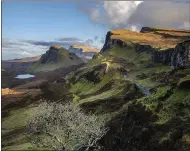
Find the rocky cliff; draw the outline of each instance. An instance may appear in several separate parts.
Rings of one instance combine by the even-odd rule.
[[[46,50],[46,53],[42,55],[39,61],[39,62],[43,64],[51,62],[58,62],[60,58],[59,57],[59,53],[58,55],[59,48],[62,48],[59,46],[51,46],[47,52]]]
[[[125,47],[127,48],[132,47],[138,52],[140,52],[147,51],[152,53],[152,60],[156,62],[160,62],[164,64],[170,65],[173,69],[181,68],[185,68],[189,67],[190,60],[189,56],[190,50],[190,30],[165,29],[163,28],[155,28],[143,27],[140,33],[135,32],[123,29],[119,30],[113,30],[108,32],[106,36],[105,43],[101,51],[101,53],[102,53],[117,45],[117,46],[121,47]]]

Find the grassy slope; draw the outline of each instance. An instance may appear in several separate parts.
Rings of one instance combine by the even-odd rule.
[[[176,76],[181,73],[184,78],[177,78],[171,77],[167,77],[168,74],[171,73],[171,68],[165,65],[154,63],[152,67],[147,68],[147,65],[152,64],[151,57],[151,53],[145,52],[139,53],[135,52],[133,43],[126,48],[121,48],[115,47],[110,50],[96,56],[96,59],[92,60],[88,63],[89,68],[95,65],[107,62],[112,66],[116,68],[122,66],[127,69],[130,69],[127,76],[127,80],[141,84],[145,88],[153,91],[151,95],[137,100],[146,106],[153,112],[159,116],[159,122],[166,122],[176,116],[180,115],[189,117],[190,110],[189,105],[190,98],[189,94],[190,90],[186,89],[177,88],[177,83],[190,78],[185,76],[190,73],[190,70],[188,70],[183,74],[184,70],[179,70],[177,74],[176,72]],[[95,85],[91,83],[82,82],[78,82],[73,86],[71,90],[75,95],[80,100],[80,95],[92,93],[98,91],[99,88],[107,82],[104,78],[106,78],[106,75],[101,82]],[[82,101],[90,101],[95,100],[99,98],[104,98],[105,96],[108,98],[118,92],[111,89],[109,91],[81,100]],[[121,63],[115,61],[114,57],[125,59],[130,64],[125,66]],[[165,82],[165,83],[161,82],[160,77],[165,74],[167,75],[163,78],[171,78],[170,81],[173,78],[174,83]],[[117,75],[114,75],[107,78],[111,81],[116,79],[113,78],[118,76]],[[139,75],[145,75],[145,78],[139,78]],[[158,110],[160,111],[155,111],[159,106],[163,106]],[[134,63],[134,66],[131,66],[130,63]],[[183,107],[177,108],[182,105]],[[121,75],[120,78],[124,78]]]

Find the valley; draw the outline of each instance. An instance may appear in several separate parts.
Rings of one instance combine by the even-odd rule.
[[[183,30],[167,28],[159,28],[143,27],[139,33],[124,29],[120,29],[108,31],[106,36],[104,45],[99,53],[96,52],[91,59],[86,62],[76,54],[56,45],[51,46],[42,56],[31,59],[8,61],[2,63],[2,150],[63,150],[86,151],[88,150],[97,151],[190,151],[190,42],[190,30]],[[29,74],[36,75],[32,78],[24,79],[18,79],[14,78],[19,74]]]

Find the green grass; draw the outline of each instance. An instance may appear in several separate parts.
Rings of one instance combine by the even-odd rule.
[[[137,84],[138,83],[145,88],[148,89],[154,88],[157,84],[155,81],[150,80],[150,78],[148,78],[141,80],[137,80]]]
[[[79,80],[76,84],[72,84],[71,87],[70,91],[75,94],[80,96],[81,95],[87,95],[92,94],[96,92],[108,83],[113,81],[114,80],[121,79],[123,78],[121,74],[119,73],[115,73],[111,72],[113,73],[105,74],[105,75],[100,77],[100,82],[95,84],[92,82],[88,81],[84,79]]]
[[[166,98],[170,90],[170,87],[166,86],[167,87],[161,87],[157,89],[155,93],[153,93],[149,96],[138,99],[137,101],[142,103],[143,104],[150,110],[154,113],[156,112],[158,111],[156,111],[161,103],[163,103],[163,102]]]
[[[105,92],[99,93],[101,94],[96,95],[83,99],[79,100],[79,103],[90,102],[92,102],[98,100],[103,100],[111,98],[118,97],[121,95],[123,95],[123,91],[122,87],[123,89],[122,85],[119,89],[117,86],[117,89],[111,89]]]
[[[163,104],[163,110],[159,113],[162,115],[166,114],[167,116],[168,114],[170,118],[172,118],[178,116],[182,117],[186,117],[190,118],[190,90],[187,90],[175,89],[173,93]],[[169,119],[165,119],[166,121]],[[162,116],[161,121],[163,118]]]
[[[17,144],[9,146],[2,148],[2,150],[53,150],[45,147],[39,147],[31,143],[20,143],[22,144]]]
[[[137,53],[135,50],[135,45],[134,45],[130,43],[127,47],[128,48],[121,48],[116,46],[107,51],[103,52],[102,54],[98,54],[96,58],[90,61],[89,60],[88,66],[91,66],[99,64],[103,62],[108,61],[114,59],[114,57],[118,57],[126,60],[126,61],[134,63],[137,66],[134,68],[141,68],[141,67],[146,65],[151,59],[151,53],[144,52],[140,53]]]
[[[50,148],[39,147],[33,144],[31,140],[32,136],[24,131],[25,128],[28,124],[29,119],[31,118],[36,111],[36,107],[35,105],[31,105],[23,108],[13,109],[12,108],[9,112],[9,116],[6,117],[2,119],[2,131],[1,129],[2,135],[2,146],[3,144],[2,150],[47,150]]]
[[[36,107],[34,106],[30,106],[26,107],[18,109],[11,110],[9,113],[9,116],[2,119],[2,133],[5,134],[7,133],[5,132],[10,132],[10,131],[22,128],[26,126],[28,122],[28,121],[35,111]]]
[[[146,64],[146,62],[150,61],[151,57],[151,54],[146,52],[138,53],[135,51],[134,46],[129,47],[131,48],[121,48],[115,47],[110,50],[110,51],[104,53],[109,53],[108,54],[109,55],[119,57],[127,60],[127,61],[135,63],[136,66],[142,67],[142,65]],[[108,55],[106,54],[104,54],[106,55]]]
[[[138,99],[138,103],[139,102],[143,104],[151,111],[159,117],[157,123],[161,124],[165,123],[173,118],[177,117],[186,117],[190,118],[190,90],[175,89],[172,91],[170,87],[166,86],[164,87],[160,87],[156,90],[157,91],[149,96]]]

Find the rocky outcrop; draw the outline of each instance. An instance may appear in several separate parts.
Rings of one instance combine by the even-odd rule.
[[[40,63],[45,64],[45,63],[54,62],[58,62],[59,58],[58,51],[59,51],[59,47],[55,46],[51,46],[47,52],[46,50],[46,53],[42,55],[40,59]]]
[[[169,49],[168,49],[164,51],[155,51],[153,57],[152,56],[153,61],[160,63],[162,63],[166,65],[170,65],[171,63],[171,57],[174,50],[173,48]]]
[[[106,36],[105,43],[103,46],[103,49],[102,47],[101,52],[103,52],[113,47],[115,45],[119,45],[117,46],[124,47],[126,45],[125,42],[119,39],[114,39],[110,37],[114,34],[110,31],[109,31]]]
[[[176,69],[179,68],[185,68],[190,66],[190,40],[188,41],[186,41],[178,44],[174,50],[172,51],[171,58],[171,64],[172,68]]]
[[[186,41],[181,43],[180,43],[174,48],[167,49],[162,51],[161,50],[159,51],[155,51],[153,58],[153,61],[158,62],[160,62],[164,64],[170,65],[173,68],[171,69],[188,68],[190,64],[190,41]]]

